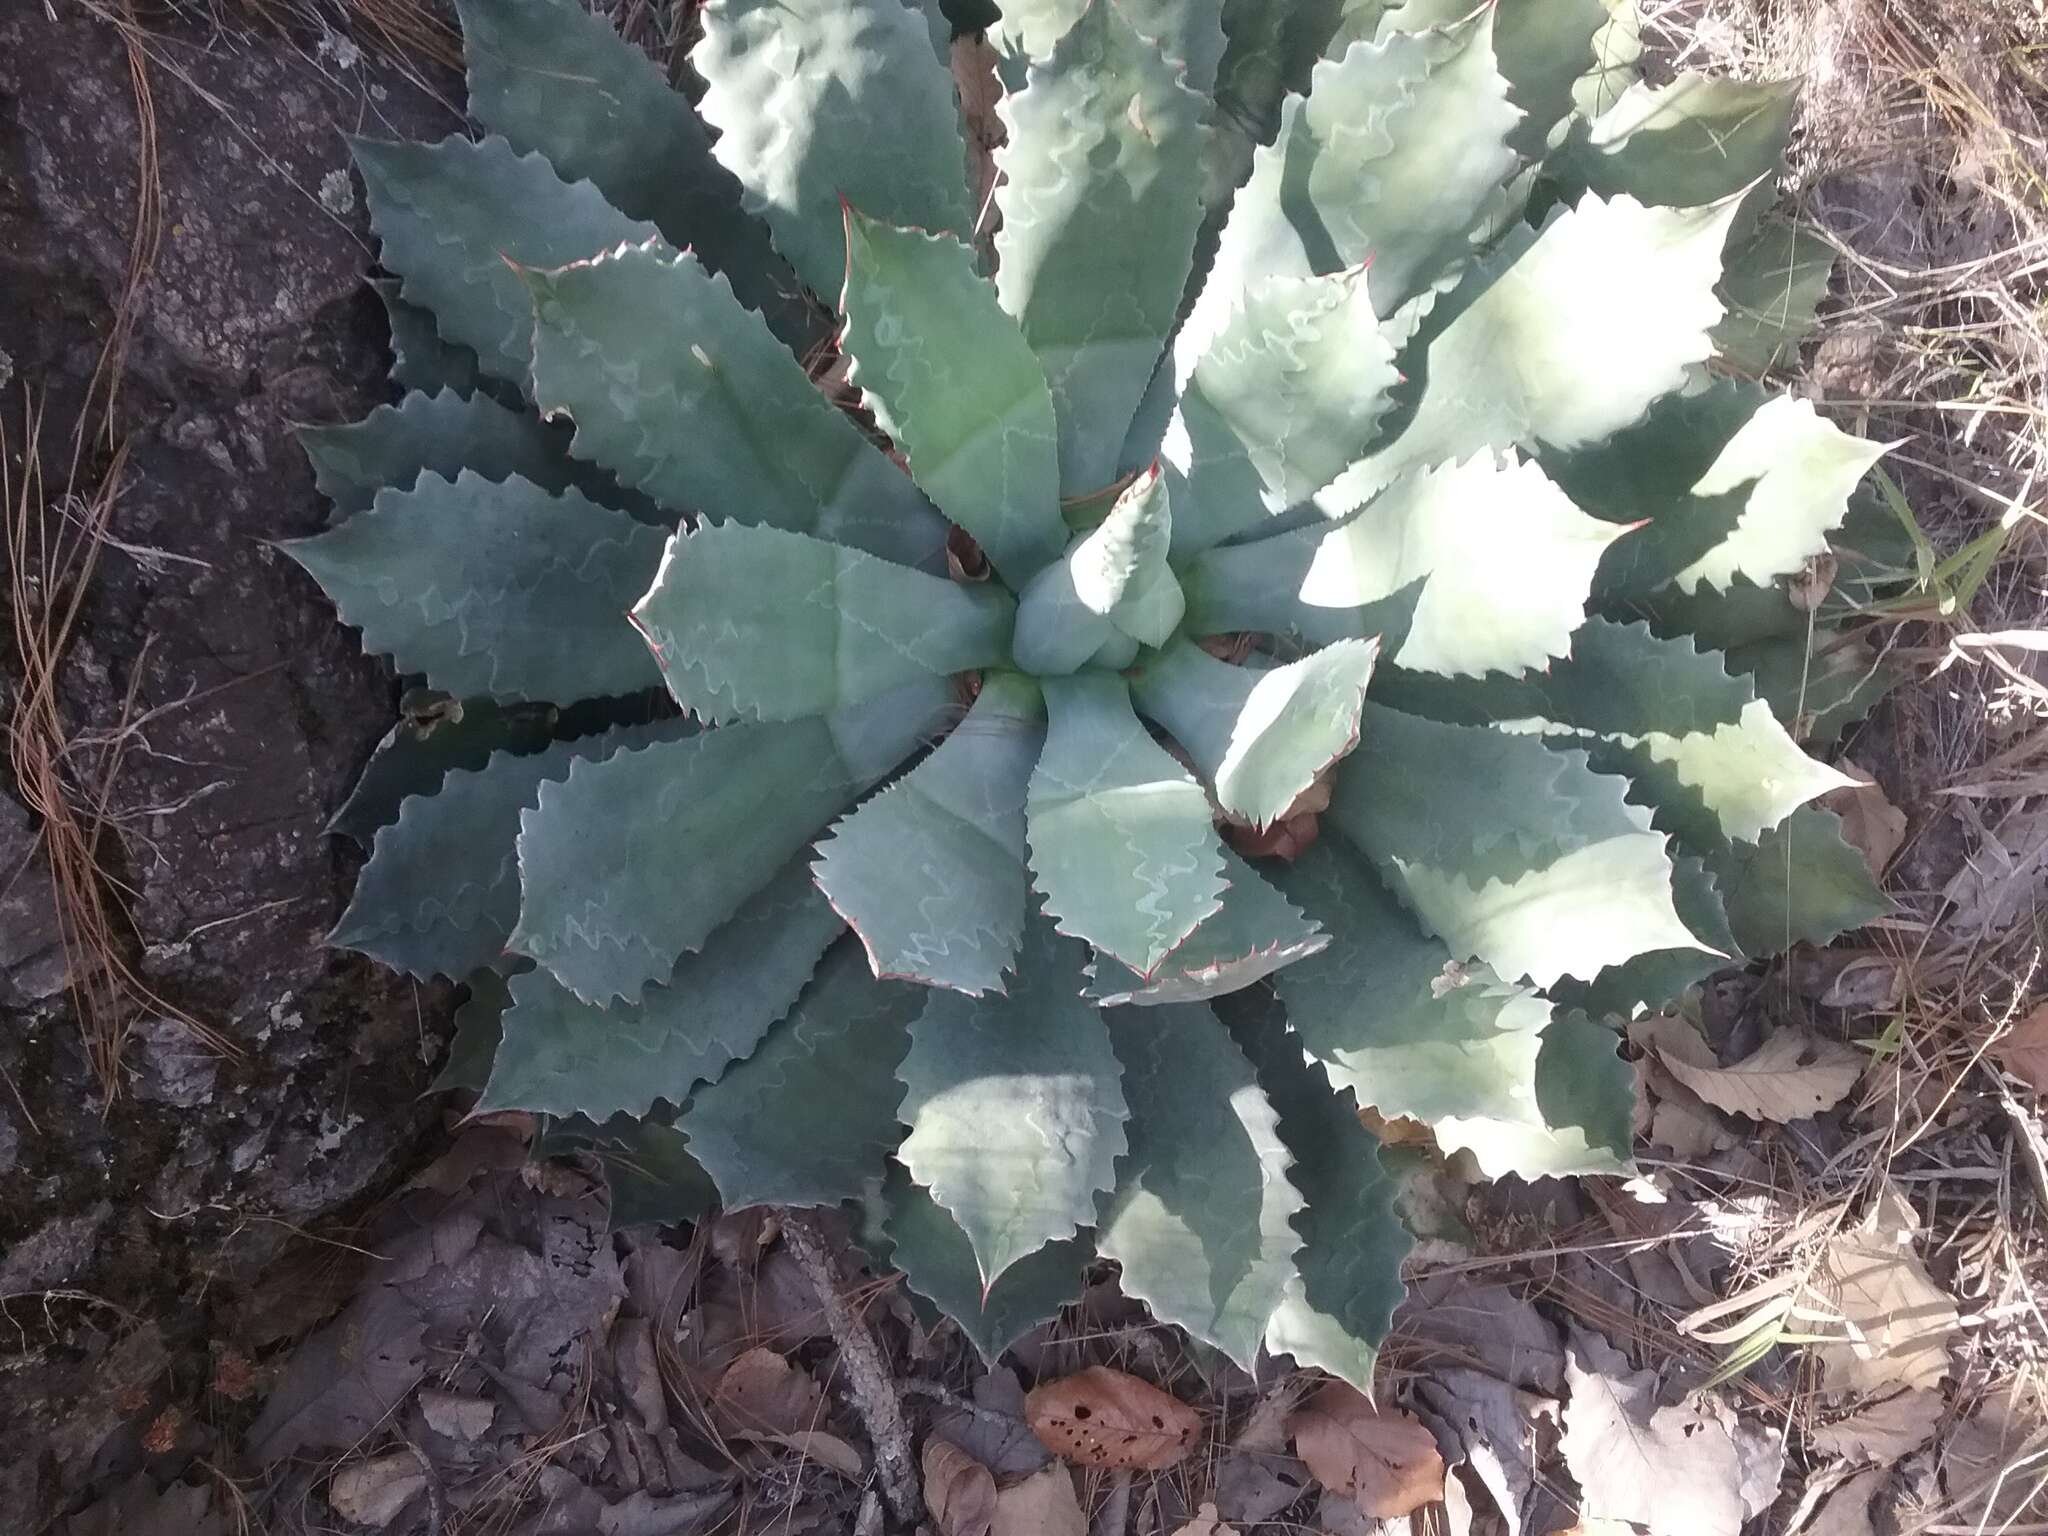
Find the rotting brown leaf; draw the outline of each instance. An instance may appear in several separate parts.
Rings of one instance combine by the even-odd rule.
[[[1852,1048],[1790,1028],[1780,1029],[1750,1056],[1732,1066],[1723,1068],[1691,1022],[1674,1015],[1659,1015],[1631,1027],[1632,1037],[1651,1044],[1671,1075],[1710,1106],[1749,1118],[1783,1123],[1809,1118],[1840,1103],[1860,1079],[1867,1058]]]
[[[745,1351],[726,1368],[712,1396],[722,1420],[741,1438],[758,1438],[764,1434],[793,1435],[814,1429],[823,1418],[823,1394],[812,1377],[772,1350],[760,1346]]]
[[[2048,1003],[2029,1013],[1991,1047],[1990,1053],[2003,1070],[2024,1082],[2038,1094],[2048,1094]]]
[[[991,1536],[1087,1536],[1088,1523],[1077,1498],[1069,1468],[1056,1462],[998,1493]]]
[[[989,1469],[960,1447],[934,1435],[926,1440],[921,1457],[924,1497],[930,1513],[943,1536],[989,1536],[993,1526],[997,1497],[994,1479]]]
[[[1328,1491],[1352,1498],[1366,1515],[1381,1519],[1400,1518],[1443,1497],[1445,1466],[1433,1436],[1411,1415],[1399,1409],[1382,1409],[1345,1382],[1329,1382],[1290,1417],[1289,1428],[1298,1455]]]
[[[1879,881],[1904,842],[1908,825],[1907,815],[1892,804],[1872,775],[1852,760],[1844,758],[1834,765],[1857,783],[1832,791],[1820,798],[1819,805],[1839,815],[1843,838],[1863,855],[1873,878]]]
[[[1864,1405],[1847,1416],[1812,1430],[1808,1440],[1818,1452],[1845,1460],[1888,1467],[1932,1440],[1945,1408],[1941,1392],[1931,1389],[1913,1389]]]
[[[1936,1387],[1950,1370],[1949,1342],[1961,1325],[1954,1299],[1934,1284],[1910,1245],[1918,1224],[1908,1203],[1893,1190],[1880,1199],[1861,1227],[1839,1233],[1828,1243],[1813,1285],[1823,1304],[1835,1314],[1847,1335],[1842,1341],[1815,1346],[1828,1390],[1862,1394]]]
[[[1132,1375],[1095,1365],[1067,1377],[1039,1385],[1027,1397],[1026,1415],[1035,1433],[1057,1455],[1076,1465],[1158,1471],[1179,1463],[1197,1443],[1201,1425],[1199,1415],[1187,1405]]]

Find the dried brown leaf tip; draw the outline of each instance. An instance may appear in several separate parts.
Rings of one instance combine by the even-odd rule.
[[[1329,1382],[1290,1417],[1288,1427],[1297,1454],[1329,1493],[1352,1498],[1365,1515],[1378,1519],[1398,1519],[1444,1497],[1445,1466],[1433,1436],[1417,1419],[1399,1409],[1382,1409],[1347,1383]]]
[[[1201,1428],[1199,1414],[1177,1399],[1128,1374],[1098,1365],[1037,1387],[1027,1396],[1026,1418],[1041,1441],[1062,1459],[1081,1466],[1161,1470],[1179,1463],[1195,1445]]]
[[[962,1448],[935,1435],[926,1441],[921,1458],[925,1501],[941,1536],[989,1536],[995,1521],[997,1493],[992,1472]]]

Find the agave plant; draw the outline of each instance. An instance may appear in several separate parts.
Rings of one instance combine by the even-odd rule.
[[[990,1354],[1054,1311],[1099,1258],[1162,1318],[1248,1364],[1265,1347],[1363,1384],[1400,1286],[1395,1186],[1358,1111],[1416,1118],[1487,1176],[1625,1169],[1631,1092],[1615,1023],[1723,967],[1866,922],[1882,902],[1815,796],[1845,781],[1812,756],[1885,682],[1843,617],[1876,577],[1831,543],[1879,451],[1751,380],[1794,340],[1826,281],[1826,260],[1766,209],[1792,108],[1783,86],[1634,78],[1627,14],[1598,0],[1007,0],[989,36],[1002,93],[993,190],[971,186],[943,16],[896,0],[708,0],[687,91],[567,0],[462,0],[477,140],[354,144],[383,256],[402,402],[305,438],[343,522],[290,548],[374,649],[432,691],[381,750],[340,821],[373,847],[334,942],[472,987],[450,1077],[611,1147],[621,1214],[857,1202],[890,1262]]]

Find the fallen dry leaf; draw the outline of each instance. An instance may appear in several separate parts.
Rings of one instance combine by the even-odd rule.
[[[823,1418],[823,1394],[812,1377],[772,1350],[758,1346],[742,1353],[726,1368],[713,1393],[714,1404],[733,1432],[744,1438],[758,1438],[765,1434],[793,1435],[813,1429]]]
[[[1872,1515],[1873,1499],[1890,1483],[1890,1468],[1878,1467],[1854,1474],[1828,1495],[1817,1516],[1806,1528],[1806,1536],[1876,1536]]]
[[[932,1517],[943,1536],[989,1536],[994,1523],[997,1495],[993,1475],[987,1467],[956,1445],[935,1436],[926,1439],[921,1458],[924,1497]]]
[[[991,1536],[1086,1536],[1088,1523],[1078,1501],[1069,1468],[1054,1462],[1022,1481],[998,1492]]]
[[[403,1451],[348,1465],[335,1473],[328,1487],[328,1501],[337,1514],[353,1524],[379,1529],[389,1526],[409,1502],[425,1490],[427,1476],[411,1454]]]
[[[2033,1522],[2048,1519],[2048,1487],[2044,1485],[2039,1459],[2048,1446],[2038,1403],[2030,1387],[2016,1382],[2010,1388],[1993,1392],[1941,1443],[1940,1470],[1942,1485],[1954,1508],[1950,1523],[1975,1532],[2012,1532],[2042,1528]]]
[[[1850,1092],[1862,1074],[1867,1059],[1855,1049],[1790,1028],[1780,1029],[1754,1053],[1731,1067],[1722,1067],[1690,1021],[1664,1014],[1631,1027],[1632,1037],[1653,1044],[1666,1070],[1707,1104],[1730,1113],[1781,1123],[1805,1119],[1835,1106]]]
[[[1909,1205],[1895,1192],[1887,1192],[1860,1227],[1840,1233],[1828,1243],[1813,1285],[1822,1303],[1838,1317],[1847,1335],[1842,1341],[1815,1346],[1827,1390],[1868,1395],[1902,1388],[1927,1389],[1937,1386],[1950,1370],[1948,1343],[1961,1324],[1953,1299],[1933,1283],[1910,1244],[1917,1225]]]
[[[1570,1392],[1561,1447],[1567,1466],[1582,1490],[1581,1511],[1591,1519],[1628,1521],[1647,1526],[1654,1536],[1733,1536],[1776,1495],[1776,1477],[1755,1477],[1745,1463],[1722,1407],[1701,1394],[1675,1406],[1657,1405],[1658,1379],[1652,1371],[1633,1371],[1622,1354],[1596,1334],[1574,1328],[1567,1370]],[[1763,1497],[1760,1485],[1768,1481],[1771,1497]]]
[[[778,1446],[796,1453],[802,1460],[823,1465],[854,1481],[863,1480],[866,1470],[859,1453],[846,1441],[825,1431],[807,1430],[787,1434],[763,1433],[741,1436],[759,1444]]]
[[[1322,1387],[1290,1417],[1288,1426],[1297,1454],[1328,1491],[1352,1498],[1364,1514],[1380,1519],[1400,1518],[1443,1497],[1445,1466],[1434,1438],[1414,1417],[1399,1409],[1381,1409],[1347,1383],[1331,1382]]]
[[[2043,1005],[2028,1014],[1992,1047],[1990,1053],[2004,1070],[2024,1082],[2038,1094],[2048,1094],[2048,1005]]]
[[[2009,927],[2034,905],[2043,869],[2048,867],[2048,802],[2037,801],[2024,809],[2015,807],[1994,830],[1987,830],[1961,870],[1950,880],[1943,893],[1954,905],[1942,927],[1957,942],[1990,937]]]
[[[1815,1450],[1847,1461],[1871,1463],[1884,1468],[1892,1465],[1931,1440],[1945,1409],[1941,1392],[1931,1389],[1914,1389],[1868,1404],[1832,1423],[1815,1428],[1808,1437]]]
[[[1206,1502],[1201,1505],[1193,1519],[1178,1527],[1172,1536],[1231,1536],[1232,1528],[1222,1523],[1216,1504]]]
[[[1200,1430],[1200,1416],[1187,1405],[1132,1375],[1097,1366],[1036,1387],[1026,1399],[1026,1417],[1043,1443],[1067,1461],[1084,1466],[1162,1470],[1181,1461],[1194,1445]]]
[[[1857,783],[1832,791],[1820,798],[1819,805],[1838,814],[1844,839],[1863,855],[1874,879],[1880,879],[1905,840],[1908,822],[1906,814],[1894,806],[1869,773],[1851,759],[1840,759],[1835,766]]]

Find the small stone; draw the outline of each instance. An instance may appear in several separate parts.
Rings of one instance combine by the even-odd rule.
[[[218,1058],[199,1041],[187,1025],[173,1018],[154,1018],[136,1027],[132,1036],[140,1046],[140,1074],[135,1090],[138,1097],[181,1108],[192,1108],[212,1100],[219,1071]]]
[[[430,1389],[419,1393],[419,1403],[425,1422],[436,1433],[453,1440],[473,1441],[489,1431],[495,1415],[495,1405],[487,1399]]]
[[[11,798],[0,796],[0,969],[18,1000],[37,1002],[63,991],[70,979],[49,862],[39,837],[31,828],[28,813]]]

